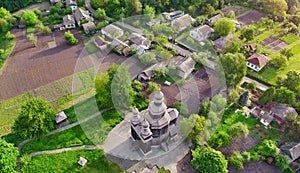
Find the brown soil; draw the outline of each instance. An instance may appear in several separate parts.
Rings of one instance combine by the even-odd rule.
[[[238,18],[238,21],[242,23],[244,25],[249,25],[253,23],[251,22],[256,22],[260,20],[261,18],[265,17],[265,14],[259,12],[255,10],[254,10],[249,13],[245,15]]]

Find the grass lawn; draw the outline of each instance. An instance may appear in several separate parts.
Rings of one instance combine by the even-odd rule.
[[[61,132],[32,141],[24,145],[21,152],[22,155],[27,154],[38,151],[58,149],[60,148],[85,145],[92,145],[103,144],[110,130],[123,120],[123,116],[115,110],[109,110],[98,116],[82,124]]]
[[[10,132],[11,132],[11,128],[13,125],[14,121],[17,117],[21,110],[22,103],[27,100],[33,97],[31,92],[28,92],[13,98],[6,100],[0,102],[0,136],[1,136]]]
[[[29,34],[34,33],[35,29],[34,27],[27,27],[26,30],[27,34]]]
[[[99,51],[98,47],[96,47],[96,45],[92,42],[91,41],[89,42],[86,44],[85,43],[85,47],[88,53],[92,54],[97,52],[98,51]]]
[[[11,38],[9,39],[5,36],[2,34],[0,34],[0,53],[1,51],[0,56],[0,75],[2,72],[2,68],[4,67],[6,60],[10,55],[12,52],[15,45],[15,38]],[[9,37],[13,37],[12,33],[11,35],[10,33]]]
[[[263,70],[259,72],[256,72],[248,69],[247,72],[250,76],[253,76],[257,78],[267,82],[271,84],[276,85],[276,84],[278,69],[275,68],[271,66],[265,66]]]
[[[293,34],[290,34],[286,35],[280,38],[281,40],[289,44],[291,44],[296,41],[299,40],[299,37]]]
[[[27,173],[38,172],[53,172],[57,173],[66,172],[84,172],[89,173],[93,172],[102,173],[119,173],[123,172],[121,168],[116,164],[106,159],[105,156],[104,151],[100,149],[94,150],[80,150],[68,151],[60,153],[54,154],[47,154],[24,158],[20,159],[22,160],[21,172]],[[87,159],[87,164],[82,168],[77,162],[79,161],[79,157],[83,157]]]
[[[267,31],[255,37],[253,41],[251,42],[262,43],[263,41],[263,40],[271,36],[272,36],[273,32],[271,31]]]

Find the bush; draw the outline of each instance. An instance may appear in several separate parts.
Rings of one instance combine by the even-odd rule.
[[[239,151],[234,151],[232,155],[229,157],[228,162],[230,165],[234,166],[236,170],[240,170],[243,169],[243,165],[244,159],[240,153]]]
[[[78,41],[70,31],[66,31],[68,32],[65,32],[64,37],[69,45],[73,45],[78,43]]]
[[[132,84],[133,89],[138,92],[141,91],[142,91],[143,87],[142,88],[142,83],[140,81],[136,80],[134,80]]]
[[[152,65],[156,63],[156,61],[155,54],[153,53],[144,53],[140,58],[141,63],[145,65]]]
[[[156,91],[159,91],[160,90],[160,86],[157,84],[153,82],[149,82],[148,85],[148,87],[146,91],[149,95],[150,94]]]
[[[181,114],[185,116],[187,116],[189,111],[188,108],[187,104],[183,102],[176,101],[175,103],[174,101],[173,107],[177,109],[180,113]]]
[[[251,160],[251,156],[250,152],[245,152],[247,151],[243,152],[242,154],[244,161],[245,162],[249,162]]]

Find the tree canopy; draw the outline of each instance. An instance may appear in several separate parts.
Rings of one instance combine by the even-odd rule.
[[[67,42],[69,45],[73,45],[78,43],[78,39],[76,39],[74,35],[69,31],[67,31],[66,33],[65,31],[64,37]]]
[[[54,129],[55,127],[54,123],[55,119],[55,112],[53,107],[46,101],[42,99],[38,98],[33,98],[23,103],[20,114],[15,122],[13,129],[14,129],[16,133],[25,138],[38,137],[42,136]]]
[[[197,148],[194,150],[192,150],[192,157],[191,163],[196,170],[201,172],[204,173],[226,173],[228,172],[227,167],[228,162],[220,151],[216,151],[215,149],[208,147],[204,147],[206,148]]]
[[[14,144],[7,143],[4,139],[0,138],[0,172],[3,173],[14,173],[16,172],[15,169],[17,165],[18,148],[17,150],[17,148],[12,145]]]
[[[29,26],[33,26],[37,24],[39,20],[38,21],[38,16],[32,11],[27,10],[23,12],[22,17],[23,20],[25,25]]]
[[[235,24],[231,19],[227,18],[222,18],[216,22],[214,28],[214,32],[217,36],[221,37],[219,36],[227,36],[229,34],[234,32],[236,28],[235,29]]]

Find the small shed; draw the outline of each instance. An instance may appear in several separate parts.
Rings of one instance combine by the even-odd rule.
[[[67,118],[66,113],[65,115],[64,111],[61,112],[56,115],[56,119],[55,119],[57,124],[59,124],[66,120]]]
[[[85,166],[86,162],[87,164],[87,159],[86,159],[82,157],[81,156],[78,162],[79,165],[84,166]]]

